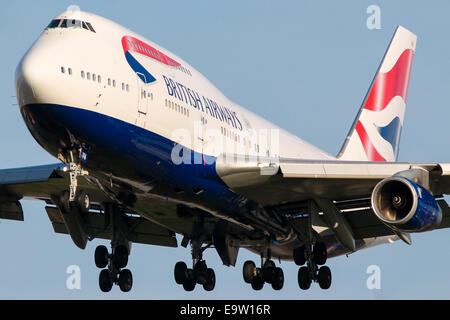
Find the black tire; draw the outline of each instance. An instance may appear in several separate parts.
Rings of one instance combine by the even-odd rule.
[[[324,266],[320,268],[318,274],[318,282],[321,289],[328,289],[331,285],[332,279],[330,267]]]
[[[253,261],[246,261],[243,266],[243,277],[245,282],[250,284],[251,282],[252,284],[252,280],[255,274],[256,265],[255,264]]]
[[[261,274],[261,272],[258,272],[258,275],[253,277],[251,284],[252,288],[257,291],[262,290],[263,287],[265,282]]]
[[[315,244],[313,250],[313,258],[314,262],[318,265],[322,265],[326,263],[327,259],[327,248],[325,244],[321,242],[319,242]]]
[[[306,259],[305,254],[306,248],[304,245],[300,247],[294,249],[293,254],[294,261],[296,265],[301,266],[305,264],[306,263]]]
[[[273,260],[266,260],[263,266],[263,268],[276,267],[276,266]]]
[[[89,195],[86,191],[82,190],[80,190],[77,194],[75,199],[77,207],[78,207],[83,214],[85,214],[89,213],[90,207],[90,199]]]
[[[62,212],[63,213],[70,213],[70,204],[69,200],[70,194],[68,190],[65,190],[61,192],[59,196],[59,208]]]
[[[112,289],[113,283],[109,270],[105,269],[104,269],[100,272],[99,277],[99,286],[102,292],[108,292]]]
[[[203,285],[207,283],[207,269],[208,269],[205,261],[203,260],[199,260],[195,265],[193,269],[194,274],[194,278],[197,283]]]
[[[116,267],[116,268],[120,269],[126,267],[126,266],[128,262],[128,252],[127,248],[123,245],[119,245],[114,249],[113,258],[113,262]]]
[[[106,267],[108,264],[108,254],[109,256],[108,249],[103,245],[99,245],[101,246],[97,246],[95,250],[95,257],[94,255],[95,260],[95,264],[98,268],[102,269]]]
[[[120,271],[118,281],[119,286],[122,292],[128,292],[131,290],[133,282],[132,274],[130,270],[126,269],[124,269]]]
[[[278,267],[273,269],[275,270],[274,271],[272,275],[272,279],[271,284],[273,289],[276,290],[280,290],[283,288],[284,284],[284,274],[282,269]]]
[[[215,287],[216,279],[214,270],[210,268],[208,268],[206,272],[206,282],[203,286],[204,290],[207,291],[212,291]]]
[[[276,267],[275,266],[271,266],[271,264],[266,265],[268,266],[265,265],[262,270],[263,280],[267,283],[271,284],[272,282],[272,281]]]
[[[193,278],[188,276],[184,282],[183,283],[183,287],[185,291],[189,291],[189,292],[194,290],[196,285],[196,283],[195,279],[191,279]],[[187,271],[189,274],[189,270],[192,271],[192,269],[188,269]]]
[[[186,273],[187,267],[186,263],[179,261],[181,262],[177,262],[174,268],[174,274],[175,280],[177,284],[182,285],[186,279],[187,278]]]
[[[307,290],[310,288],[312,280],[310,279],[309,270],[307,267],[300,267],[298,273],[298,284],[301,290]]]

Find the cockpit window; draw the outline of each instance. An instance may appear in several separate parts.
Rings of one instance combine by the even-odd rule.
[[[67,27],[71,28],[72,27],[77,28],[81,28],[81,22],[80,20],[68,19],[67,22]]]
[[[47,27],[48,28],[82,28],[89,31],[96,32],[90,23],[74,19],[53,19]]]
[[[86,22],[87,25],[91,31],[95,33],[96,32],[92,26],[89,22]]]
[[[54,19],[54,21],[53,19],[47,27],[48,28],[54,28],[58,27],[61,21],[61,19]]]

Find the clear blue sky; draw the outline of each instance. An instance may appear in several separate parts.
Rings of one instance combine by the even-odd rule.
[[[449,89],[450,61],[449,19],[450,1],[279,1],[257,0],[236,1],[201,0],[105,1],[20,1],[3,1],[0,13],[0,36],[3,48],[0,61],[0,97],[1,105],[0,128],[1,168],[35,165],[56,162],[33,139],[24,125],[15,101],[14,70],[20,59],[52,18],[74,3],[83,10],[107,17],[152,40],[182,57],[206,76],[232,100],[269,119],[309,142],[333,154],[338,152],[396,26],[401,24],[418,35],[399,157],[403,161],[450,161],[448,122],[450,115]],[[190,262],[189,250],[134,245],[128,267],[133,271],[134,285],[131,293],[125,294],[116,287],[108,294],[101,293],[98,287],[98,271],[93,260],[95,246],[109,242],[94,239],[84,251],[74,246],[68,236],[55,234],[45,213],[43,202],[23,200],[25,222],[0,221],[0,299],[207,299],[450,299],[450,252],[447,245],[450,229],[414,235],[412,247],[399,242],[329,260],[334,282],[329,290],[321,291],[316,283],[309,291],[299,290],[297,283],[297,267],[292,263],[282,262],[286,280],[283,291],[275,292],[267,284],[261,292],[255,292],[242,280],[242,263],[249,258],[258,261],[258,257],[244,250],[240,250],[237,266],[232,268],[223,267],[214,250],[207,250],[205,255],[208,265],[215,268],[217,279],[216,289],[209,294],[200,287],[187,294],[173,279],[173,264],[181,260]],[[81,290],[66,289],[66,267],[77,264],[81,270]],[[370,30],[366,27],[367,7],[374,4],[381,8],[381,30]],[[377,264],[381,269],[381,290],[368,290],[366,268]]]

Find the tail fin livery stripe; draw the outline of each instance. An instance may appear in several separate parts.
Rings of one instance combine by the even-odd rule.
[[[365,161],[396,161],[398,156],[399,142],[404,116],[413,58],[415,52],[417,37],[407,29],[399,26],[396,30],[374,78],[371,84],[352,127],[337,158],[344,160]]]
[[[386,159],[379,154],[375,147],[372,143],[364,127],[360,121],[358,121],[355,128],[358,134],[368,159],[372,161],[386,161]]]
[[[375,111],[382,111],[395,96],[401,96],[406,103],[410,74],[414,52],[410,49],[406,49],[401,55],[392,69],[385,73],[380,72],[377,76],[364,106],[364,109]]]

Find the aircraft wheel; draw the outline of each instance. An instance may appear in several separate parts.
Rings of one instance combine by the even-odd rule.
[[[195,289],[196,283],[196,282],[192,275],[193,275],[193,270],[191,269],[187,269],[187,276],[185,280],[182,285],[185,291],[192,291]]]
[[[318,265],[322,265],[326,263],[327,257],[327,249],[325,244],[321,242],[319,242],[315,244],[313,250],[313,258],[314,262]]]
[[[272,273],[272,277],[271,284],[273,289],[276,290],[280,290],[283,288],[284,282],[284,274],[282,269],[278,267],[276,268],[274,268],[274,270]]]
[[[118,281],[119,286],[122,292],[128,292],[131,290],[133,281],[131,271],[127,269],[124,269],[120,271]]]
[[[299,287],[303,290],[306,290],[310,288],[311,282],[312,282],[310,278],[309,269],[306,267],[300,267],[298,273],[298,283]]]
[[[86,191],[82,190],[77,193],[75,201],[77,206],[81,211],[81,212],[85,214],[89,213],[90,207],[90,199],[89,195]]]
[[[251,284],[252,288],[257,291],[261,290],[263,287],[265,282],[261,273],[261,269],[259,268],[257,268],[257,275],[253,277]]]
[[[65,190],[61,192],[59,196],[59,206],[60,210],[64,213],[69,213],[70,211],[70,206],[69,197],[70,195],[68,190]]]
[[[203,286],[204,290],[208,291],[212,291],[214,289],[216,281],[215,274],[214,270],[210,268],[209,267],[206,271],[206,282]]]
[[[328,289],[331,285],[332,277],[330,268],[326,266],[324,266],[320,268],[318,272],[318,277],[317,275],[319,286],[323,289]]]
[[[275,264],[272,260],[267,260],[264,264],[264,265],[262,269],[263,277],[264,281],[270,284],[272,283],[273,276],[275,269],[276,269]]]
[[[302,246],[294,249],[293,254],[294,261],[296,265],[301,266],[305,264],[306,263],[306,259],[305,254],[306,246]]]
[[[100,272],[99,279],[99,285],[102,292],[108,292],[112,289],[113,283],[109,270],[105,269],[104,269]]]
[[[186,263],[179,261],[181,262],[177,262],[174,269],[174,274],[175,280],[177,284],[182,285],[186,279],[187,277],[186,275],[187,267]]]
[[[119,245],[114,249],[113,258],[113,262],[115,266],[119,269],[125,268],[128,262],[128,252],[127,248],[123,245]]]
[[[249,260],[250,261],[246,261],[243,266],[243,277],[245,282],[250,284],[251,283],[255,273],[256,266],[254,262]]]
[[[95,263],[97,267],[101,269],[105,268],[108,264],[109,256],[106,246],[102,245],[98,246],[97,246],[95,250]]]

